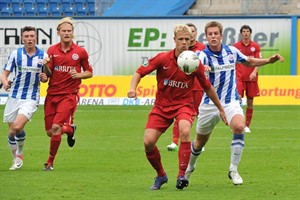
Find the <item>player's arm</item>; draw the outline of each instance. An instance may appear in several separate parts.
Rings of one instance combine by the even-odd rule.
[[[48,66],[49,61],[50,63],[50,59],[51,58],[47,57],[43,59],[42,73],[44,73],[48,76],[46,77],[50,77],[52,74],[52,72]]]
[[[225,112],[221,104],[213,86],[209,87],[211,88],[205,90],[206,93],[209,98],[211,99],[218,109],[220,113],[220,117],[223,122],[227,125],[228,125],[228,121],[227,123]]]
[[[260,67],[267,64],[272,64],[278,61],[283,62],[284,60],[284,58],[279,54],[274,54],[274,55],[268,58],[248,58],[248,60],[242,64],[245,64],[247,66],[256,67]]]
[[[139,73],[135,73],[132,77],[130,85],[130,88],[127,94],[128,98],[135,98],[137,97],[136,90],[137,87],[141,79],[141,75]]]

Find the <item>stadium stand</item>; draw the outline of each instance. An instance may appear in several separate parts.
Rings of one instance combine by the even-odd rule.
[[[82,17],[89,16],[101,16],[105,10],[109,8],[116,0],[0,0],[0,17],[15,17],[24,16],[32,17],[34,16],[47,17],[56,16],[54,17],[73,16],[78,16]]]
[[[102,16],[158,16],[165,16],[178,15],[182,15],[197,1],[195,0],[184,0],[186,1],[178,0],[155,0],[157,1],[149,0],[116,0],[111,6],[111,7],[104,12]]]
[[[226,0],[197,0],[197,2],[188,10],[187,15],[194,15],[198,16],[205,15],[275,15],[300,15],[300,4],[299,0],[267,0],[269,1],[263,0]]]

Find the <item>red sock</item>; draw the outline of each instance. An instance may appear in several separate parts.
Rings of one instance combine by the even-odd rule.
[[[56,155],[61,142],[61,135],[53,135],[51,136],[50,145],[50,150],[49,154],[50,154],[48,159],[48,163],[51,162],[49,163],[53,163],[54,159]]]
[[[65,133],[69,135],[73,134],[73,129],[70,125],[64,124],[62,127],[62,131],[61,129],[62,134]]]
[[[180,176],[184,176],[189,162],[191,151],[191,142],[181,142],[179,148],[178,154],[179,162],[179,172],[178,177]]]
[[[156,171],[157,172],[157,176],[164,176],[166,174],[163,168],[161,161],[161,157],[158,149],[156,145],[155,148],[150,152],[146,152],[146,156],[148,160],[152,166]]]
[[[246,126],[249,127],[250,125],[253,113],[253,109],[251,109],[247,108],[246,111]]]
[[[178,121],[177,120],[174,122],[173,131],[173,144],[174,142],[177,146],[178,145],[179,133]]]

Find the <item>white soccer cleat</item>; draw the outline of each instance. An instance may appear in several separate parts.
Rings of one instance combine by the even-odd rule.
[[[20,169],[22,167],[23,163],[23,156],[21,153],[20,155],[16,155],[15,162],[14,162],[16,169]]]
[[[170,151],[177,151],[178,150],[178,146],[174,143],[171,143],[171,144],[167,146],[167,149]]]
[[[234,185],[241,185],[243,183],[243,179],[242,178],[237,171],[229,171],[228,176],[232,181]]]
[[[249,128],[249,127],[246,126],[244,129],[245,134],[246,133],[250,133],[251,132]]]
[[[13,164],[12,165],[9,169],[10,170],[16,170],[17,169],[15,164],[15,160],[13,160]]]

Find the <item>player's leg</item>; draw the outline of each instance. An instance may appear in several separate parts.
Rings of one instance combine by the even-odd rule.
[[[233,184],[238,185],[243,183],[243,179],[240,176],[238,172],[238,165],[239,165],[244,147],[244,126],[245,122],[244,120],[243,109],[238,106],[239,102],[235,102],[226,106],[225,109],[226,115],[229,122],[229,125],[233,133],[233,136],[231,144],[231,159],[228,176],[232,180]]]
[[[161,156],[158,148],[156,144],[161,135],[170,125],[173,121],[173,119],[167,119],[158,114],[154,113],[152,108],[152,112],[149,115],[144,135],[144,145],[146,157],[151,165],[155,170],[157,175],[154,183],[150,188],[150,190],[159,190],[163,184],[167,183],[168,182],[168,178],[161,161]],[[158,108],[157,110],[155,111],[160,112]]]
[[[253,106],[254,102],[254,97],[256,97],[260,96],[258,82],[256,81],[249,81],[245,83],[247,84],[246,85],[247,91],[246,89],[247,103],[246,114],[246,118],[245,125],[246,123],[245,132],[251,132],[250,130],[250,126],[252,119],[254,108]]]
[[[247,102],[246,115],[245,128],[245,132],[251,132],[250,129],[250,124],[252,119],[253,113],[253,98],[247,97]]]

